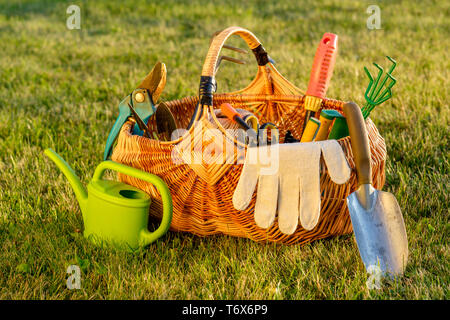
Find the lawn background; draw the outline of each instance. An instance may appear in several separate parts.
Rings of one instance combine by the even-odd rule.
[[[7,0],[0,3],[0,299],[384,299],[449,299],[449,147],[449,1],[317,1],[281,0],[276,2],[231,0],[216,2],[204,0],[182,1],[27,1]],[[368,82],[362,68],[376,62],[387,67],[386,54],[400,62],[393,75],[398,79],[392,100],[373,110],[371,117],[386,140],[388,154],[385,190],[394,193],[404,214],[409,240],[410,257],[405,276],[398,281],[387,281],[381,290],[367,290],[365,271],[352,235],[320,241],[301,247],[256,243],[246,239],[218,236],[204,238],[172,232],[138,255],[109,250],[101,250],[89,244],[79,232],[83,224],[77,201],[66,179],[42,153],[43,148],[52,147],[70,163],[85,184],[89,181],[97,164],[101,162],[105,141],[118,112],[118,102],[141,81],[158,60],[167,64],[168,82],[161,99],[168,100],[196,94],[202,65],[212,32],[232,25],[238,25],[253,31],[276,62],[278,70],[298,87],[306,88],[317,43],[325,31],[339,34],[339,53],[328,97],[364,103],[363,94]],[[217,77],[220,92],[242,88],[250,82],[256,71],[254,60],[248,54],[245,67],[223,62]],[[78,264],[82,270],[82,290],[68,290],[66,269],[69,264]],[[68,30],[66,9],[71,3],[81,6],[81,30]],[[381,8],[381,30],[368,30],[366,8],[375,3]],[[231,44],[243,47],[241,39],[232,39]]]

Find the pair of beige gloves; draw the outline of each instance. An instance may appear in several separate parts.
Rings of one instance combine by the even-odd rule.
[[[238,210],[245,210],[251,201],[257,182],[258,186],[254,215],[256,224],[262,228],[268,228],[273,224],[278,208],[278,223],[280,231],[285,234],[291,234],[295,232],[299,221],[304,229],[312,230],[318,222],[320,214],[320,159],[322,154],[332,181],[338,184],[342,184],[349,180],[351,171],[341,147],[335,139],[316,142],[279,144],[257,147],[247,149],[246,157],[241,175],[233,196],[233,205]]]

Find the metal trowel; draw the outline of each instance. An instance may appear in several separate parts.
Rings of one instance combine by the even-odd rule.
[[[110,156],[112,152],[112,148],[123,125],[132,114],[129,105],[135,110],[140,119],[146,124],[149,118],[155,113],[156,109],[155,105],[166,84],[166,68],[165,63],[157,62],[151,71],[132,93],[123,99],[119,105],[119,115],[114,124],[108,136],[103,158],[107,160]],[[143,135],[143,131],[137,126],[133,126],[133,134]]]
[[[367,271],[378,270],[384,275],[394,277],[403,274],[408,258],[408,247],[406,230],[401,210],[394,195],[390,193],[377,190],[372,186],[372,174],[370,162],[370,153],[368,136],[363,116],[360,109],[355,103],[349,102],[344,105],[343,109],[347,120],[358,179],[358,189],[347,197],[347,203],[359,252]]]

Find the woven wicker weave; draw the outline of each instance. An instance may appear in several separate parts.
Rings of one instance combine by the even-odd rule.
[[[175,141],[165,141],[155,140],[131,134],[133,122],[129,121],[122,127],[117,144],[112,155],[112,160],[153,173],[163,178],[168,185],[172,194],[174,209],[171,230],[188,232],[202,236],[221,234],[249,238],[256,241],[270,241],[291,244],[298,243],[303,244],[314,240],[353,232],[345,198],[357,188],[355,166],[349,137],[338,140],[352,169],[351,179],[344,185],[333,184],[322,159],[321,166],[321,212],[319,222],[313,230],[308,231],[299,226],[293,235],[285,235],[279,231],[277,221],[268,229],[259,228],[255,223],[253,215],[256,197],[256,191],[249,207],[244,211],[235,210],[232,203],[233,193],[239,179],[243,164],[206,164],[194,165],[174,162],[172,156],[176,145],[180,145],[189,137],[196,143],[202,143],[202,139],[193,135],[197,127],[219,129],[228,143],[242,146],[226,129],[215,115],[214,108],[224,102],[230,103],[235,107],[253,112],[260,119],[260,123],[271,122],[279,127],[281,142],[286,131],[290,130],[296,139],[300,137],[305,111],[303,107],[304,99],[302,92],[283,77],[269,61],[266,53],[258,40],[250,31],[237,27],[230,27],[215,35],[209,49],[202,73],[202,78],[213,79],[216,65],[220,50],[227,39],[234,34],[240,35],[254,52],[259,65],[256,77],[247,88],[236,92],[224,94],[213,94],[207,90],[200,90],[199,97],[188,97],[173,101],[166,102],[181,128],[189,127],[189,132]],[[381,189],[385,181],[386,144],[369,118],[366,122],[370,142],[373,182],[374,188]],[[159,194],[153,186],[140,180],[124,175],[118,175],[121,181],[135,186],[151,194],[154,200],[150,209],[150,215],[159,219],[162,211]],[[343,101],[324,99],[321,108],[334,109],[342,112]],[[149,130],[157,132],[155,120],[151,118],[148,124]],[[236,153],[233,160],[238,159]]]

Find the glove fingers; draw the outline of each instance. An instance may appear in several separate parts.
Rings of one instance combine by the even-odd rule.
[[[299,191],[300,186],[299,185],[300,181],[298,176],[294,174],[291,174],[280,176],[280,193],[279,197],[278,220],[279,228],[282,233],[286,234],[290,234],[294,233],[298,225],[299,217]]]
[[[243,166],[242,172],[232,198],[234,208],[238,210],[245,210],[248,206],[252,198],[258,179],[258,167],[253,164],[248,164],[246,160]]]
[[[274,175],[261,175],[259,178],[257,196],[255,207],[255,221],[258,226],[262,228],[269,228],[273,223],[275,219],[276,213],[278,194],[278,176]]]
[[[321,148],[322,152],[330,177],[332,181],[338,184],[342,184],[346,182],[350,178],[351,170],[345,157],[345,155],[339,143],[335,140],[329,140],[321,142]]]
[[[311,174],[303,176],[300,181],[300,222],[303,228],[307,230],[312,230],[316,225],[319,219],[320,215],[320,181],[319,168],[316,168],[314,174],[314,170],[310,172]],[[319,164],[317,161],[317,167]]]

